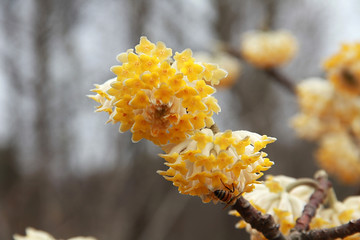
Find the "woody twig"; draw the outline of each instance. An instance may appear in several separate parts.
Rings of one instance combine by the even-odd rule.
[[[252,206],[246,199],[241,196],[237,200],[233,207],[241,216],[245,221],[251,225],[251,227],[262,233],[267,239],[272,240],[287,240],[279,230],[279,225],[275,223],[273,217],[269,214],[264,215],[259,211]]]
[[[294,228],[295,230],[300,232],[309,230],[309,225],[312,219],[315,215],[316,211],[319,206],[324,200],[326,197],[328,191],[331,187],[331,184],[328,179],[326,172],[322,170],[318,172],[317,172],[315,177],[318,182],[318,187],[311,196],[309,201],[305,206],[302,215],[296,220],[296,224]]]
[[[283,73],[278,70],[279,69],[273,68],[267,68],[261,69],[263,68],[257,68],[262,71],[266,74],[271,77],[272,80],[276,82],[282,86],[292,94],[295,94],[295,90],[294,81],[293,81],[287,76]],[[236,50],[232,48],[226,47],[228,48],[224,49],[224,50],[233,56],[241,60],[244,60],[240,51]]]

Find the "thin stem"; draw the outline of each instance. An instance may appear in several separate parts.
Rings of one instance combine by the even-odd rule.
[[[305,185],[311,187],[315,189],[319,188],[319,187],[318,183],[314,180],[309,178],[299,178],[294,182],[290,184],[286,187],[285,191],[288,192],[292,191],[296,187]]]
[[[234,209],[239,212],[239,213],[245,221],[251,225],[251,227],[262,233],[268,240],[287,240],[282,234],[279,229],[279,225],[275,221],[273,217],[269,214],[264,215],[259,211],[252,206],[245,198],[241,196],[237,200],[232,208]]]

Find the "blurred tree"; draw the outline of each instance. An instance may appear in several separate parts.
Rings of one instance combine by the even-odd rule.
[[[32,79],[32,88],[36,108],[34,124],[35,136],[34,142],[35,141],[37,149],[37,159],[40,164],[41,171],[44,173],[48,171],[49,164],[52,160],[52,143],[50,122],[52,112],[50,108],[54,89],[53,91],[51,83],[52,76],[49,70],[50,58],[50,51],[49,53],[52,24],[51,18],[53,13],[53,0],[39,0],[34,2],[34,6],[35,10],[33,26],[34,35],[33,48],[34,75]]]

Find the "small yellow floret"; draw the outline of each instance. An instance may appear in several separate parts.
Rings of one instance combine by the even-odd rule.
[[[202,98],[199,96],[194,96],[186,98],[185,98],[182,103],[182,106],[188,110],[189,112],[193,113],[200,110],[200,111],[204,111],[207,110],[207,107],[205,103],[203,103]]]
[[[271,181],[269,180],[265,182],[266,187],[268,188],[270,192],[277,193],[284,191],[284,189],[278,181]]]
[[[201,150],[209,143],[213,141],[213,137],[203,133],[199,131],[200,132],[197,132],[190,138],[196,141],[197,143],[198,148]]]
[[[174,58],[175,62],[176,60],[177,68],[180,69],[184,66],[184,64],[187,62],[192,61],[193,63],[194,59],[192,56],[192,51],[189,49],[185,49],[184,51],[180,53],[176,52]]]
[[[154,55],[157,56],[160,61],[166,60],[167,59],[172,56],[172,49],[168,48],[166,48],[166,45],[162,42],[157,42],[155,52],[154,50]]]
[[[215,92],[215,89],[209,86],[203,81],[198,81],[195,86],[195,88],[200,96],[201,98],[202,96],[202,98],[212,94]]]
[[[164,84],[163,83],[154,93],[154,97],[158,100],[165,104],[169,103],[169,102],[171,98],[174,94],[174,92],[168,85]]]
[[[195,117],[190,118],[190,121],[194,128],[197,129],[201,129],[205,127],[205,126],[209,126],[213,125],[213,123],[209,124],[206,123],[207,119],[207,114],[205,112],[201,112],[194,116]]]
[[[143,88],[147,88],[152,89],[153,87],[157,88],[159,86],[160,82],[160,78],[158,73],[156,72],[152,72],[154,73],[146,73],[141,76],[141,80],[145,85],[144,84]]]
[[[141,53],[149,55],[155,47],[155,44],[151,43],[146,37],[142,36],[140,39],[140,43],[135,47],[135,49],[138,54]]]
[[[344,222],[348,222],[348,221],[352,220],[353,216],[352,218],[354,212],[356,211],[353,209],[348,209],[346,210],[345,210],[338,215],[340,216],[338,216],[340,221]]]
[[[226,150],[229,146],[233,144],[235,139],[236,138],[232,137],[232,131],[228,130],[225,133],[217,137],[216,138],[214,142],[215,144],[219,145],[220,149],[222,150]]]
[[[188,80],[191,82],[197,79],[199,79],[199,74],[203,72],[203,68],[202,66],[191,61],[187,61],[189,62],[185,62],[183,67],[180,69],[182,73],[186,76],[187,76]]]
[[[148,105],[149,101],[149,98],[144,91],[139,91],[135,96],[129,103],[130,106],[134,107],[134,109],[139,109],[144,108]]]
[[[217,166],[221,169],[223,169],[227,166],[232,164],[234,161],[234,157],[229,155],[224,151],[223,151],[219,153],[217,157],[216,162]]]

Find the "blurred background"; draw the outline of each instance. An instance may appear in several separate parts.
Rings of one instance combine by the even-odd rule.
[[[162,159],[156,155],[162,151],[150,142],[143,140],[136,144],[131,142],[129,133],[119,134],[117,125],[105,124],[107,113],[93,113],[96,103],[86,97],[94,83],[102,83],[114,76],[108,69],[117,64],[115,56],[136,45],[143,34],[153,42],[162,41],[175,52],[189,47],[194,51],[211,51],[220,42],[235,49],[239,48],[240,35],[246,31],[260,28],[271,10],[271,26],[275,29],[287,29],[297,37],[300,48],[296,58],[289,64],[279,69],[295,83],[307,77],[324,76],[321,65],[324,59],[336,51],[342,42],[352,42],[360,39],[360,2],[356,0],[339,1],[333,0],[314,1],[310,0],[181,0],[105,0],[0,0],[0,212],[0,239],[12,239],[12,233],[22,233],[29,226],[49,232],[57,238],[67,238],[80,235],[91,235],[101,240],[148,239],[246,239],[247,234],[242,230],[236,230],[234,226],[238,219],[228,215],[221,205],[203,204],[199,198],[180,195],[175,187],[156,174],[156,170],[165,169]],[[313,158],[314,144],[297,138],[289,125],[289,118],[297,112],[296,98],[282,86],[272,81],[267,74],[243,62],[242,73],[236,84],[230,88],[218,90],[215,94],[223,111],[215,119],[221,130],[247,130],[275,137],[279,140],[265,150],[276,164],[266,173],[281,174],[296,177],[312,177],[317,168]],[[356,192],[356,188],[342,185],[334,181],[340,199]]]

